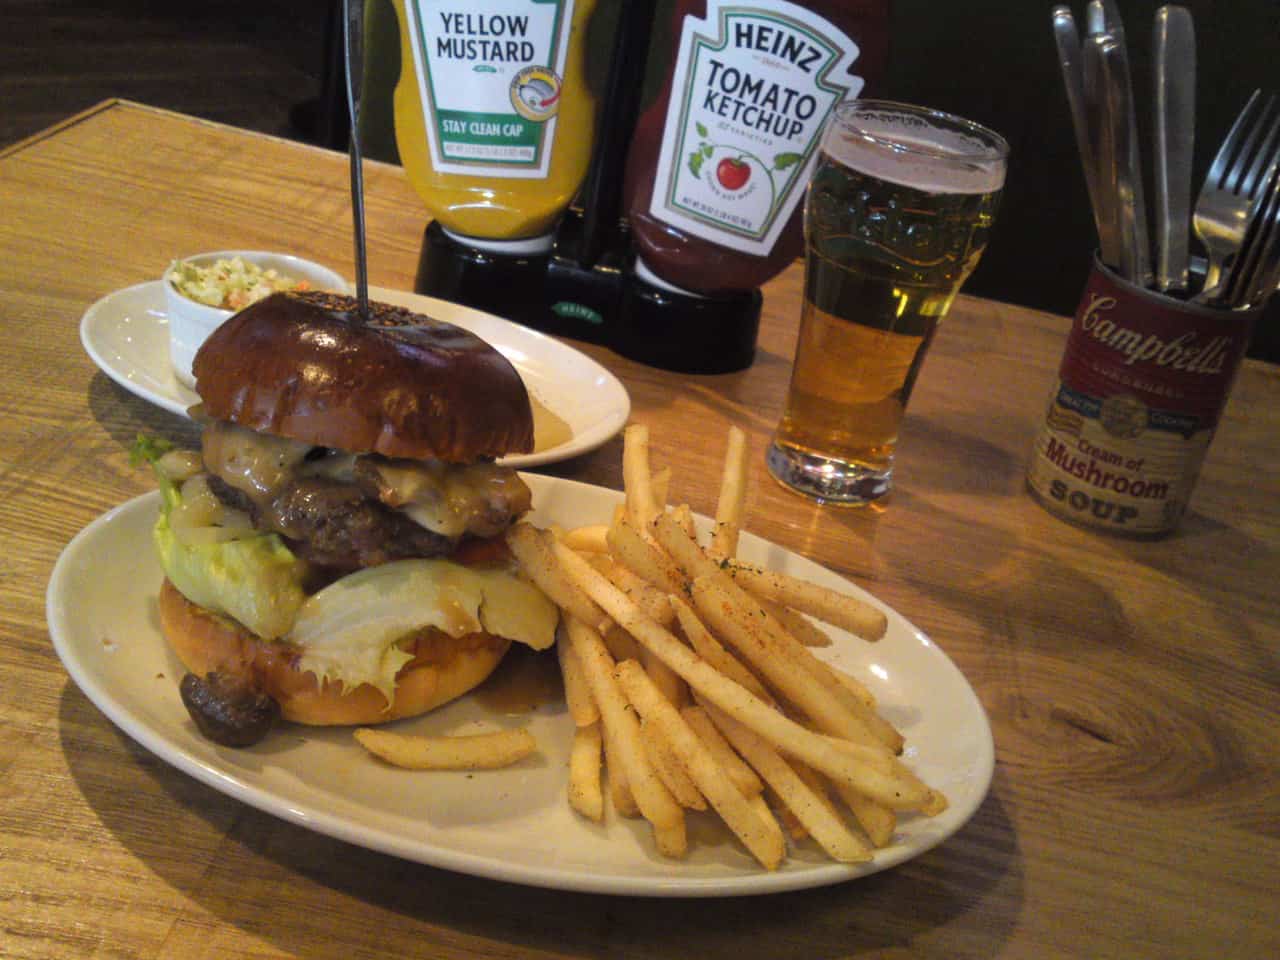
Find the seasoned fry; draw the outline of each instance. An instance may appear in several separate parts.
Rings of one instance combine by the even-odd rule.
[[[647,616],[667,627],[675,622],[675,613],[671,606],[668,595],[644,580],[620,563],[610,562],[604,564],[592,564],[604,573],[609,580],[622,590],[641,607]],[[650,676],[672,703],[679,706],[687,700],[683,682],[663,663],[645,649],[623,643],[613,644],[607,636],[606,641],[615,660],[626,659],[640,659]]]
[[[696,613],[682,597],[671,593],[670,600],[684,635],[698,655],[716,669],[742,686],[764,702],[772,704],[773,699],[758,678],[715,638],[698,617]]]
[[[595,630],[603,632],[608,628],[607,618],[600,608],[571,581],[564,577],[559,567],[552,558],[548,548],[549,541],[543,532],[526,522],[519,522],[507,531],[506,542],[522,571],[558,606]]]
[[[664,737],[709,803],[762,865],[771,870],[779,865],[785,853],[781,832],[774,822],[773,828],[754,811],[743,795],[727,778],[718,763],[680,715],[653,685],[637,661],[625,661],[617,665],[615,675],[627,698],[647,723],[653,723],[661,729]]]
[[[834,859],[841,862],[868,861],[872,854],[871,848],[841,820],[824,798],[815,793],[778,752],[760,737],[720,711],[712,707],[707,714],[731,745],[764,779],[822,848]]]
[[[624,429],[623,468],[623,480],[627,514],[632,523],[643,530],[658,510],[653,496],[649,454],[649,428],[642,424],[631,424]]]
[[[558,543],[552,547],[566,574],[620,625],[663,660],[697,692],[765,738],[783,752],[799,758],[838,782],[846,782],[894,809],[918,810],[929,800],[929,793],[871,771],[820,735],[789,719],[710,666],[661,626],[649,619],[620,591],[571,550]]]
[[[603,524],[574,528],[566,531],[560,539],[572,549],[586,553],[608,553],[608,547],[606,537],[609,525]]]
[[[748,797],[763,793],[764,784],[751,767],[734,749],[711,720],[702,705],[683,708],[681,715],[706,746],[741,792]]]
[[[603,750],[605,761],[604,767],[607,778],[610,799],[614,809],[619,815],[628,818],[641,817],[640,809],[628,784],[625,767],[620,755],[616,734],[601,722]]]
[[[873,693],[863,684],[849,673],[828,663],[828,668],[839,683],[847,689],[854,696],[869,708],[875,709],[877,701]]]
[[[516,728],[481,734],[453,736],[417,736],[398,733],[378,728],[358,728],[354,733],[355,739],[369,752],[396,766],[416,770],[476,770],[501,768],[515,763],[536,751],[536,741],[526,728]]]
[[[655,511],[659,511],[665,509],[667,502],[672,472],[670,467],[665,466],[653,472],[650,481],[650,492]]]
[[[781,573],[769,571],[738,561],[729,561],[725,567],[735,580],[750,593],[795,609],[870,641],[882,639],[887,629],[887,616],[877,608],[851,596]]]
[[[668,628],[675,622],[675,613],[671,606],[668,593],[648,582],[622,563],[615,562],[601,569],[608,579],[637,603],[647,616]]]
[[[668,700],[676,707],[682,707],[687,701],[687,689],[682,679],[669,667],[651,651],[642,646],[639,659],[650,678]]]
[[[722,470],[722,476],[709,552],[718,557],[734,557],[737,551],[746,491],[746,435],[739,427],[731,426],[728,432],[727,447]]]
[[[728,643],[777,691],[800,710],[823,732],[865,744],[875,741],[874,735],[858,717],[837,697],[833,695],[767,627],[765,614],[748,599],[745,604],[714,576],[700,576],[693,581],[692,598],[696,609],[711,629]]]
[[[826,694],[838,701],[878,741],[894,753],[900,753],[905,742],[901,733],[852,692],[847,684],[840,680],[829,665],[813,656],[810,651],[792,637],[781,624],[766,616],[763,620],[763,627],[782,654],[804,669],[825,690]],[[863,742],[859,737],[853,736],[854,742]]]
[[[654,769],[680,805],[688,809],[707,810],[706,801],[655,725],[642,722],[641,732],[645,747]]]
[[[755,596],[756,601],[794,637],[807,647],[826,647],[832,644],[831,637],[823,630],[802,614],[780,604]]]
[[[764,827],[769,838],[768,843],[779,846],[785,850],[786,844],[786,834],[781,824],[768,803],[763,793],[747,796],[747,805],[756,815]]]
[[[570,807],[594,822],[602,822],[604,818],[602,783],[602,733],[599,721],[588,725],[576,727],[570,753],[568,796]]]
[[[877,848],[886,846],[890,843],[897,824],[897,817],[895,812],[869,798],[845,783],[835,782],[834,787],[841,798],[870,840],[873,846]]]
[[[615,623],[603,637],[607,649],[615,661],[626,659],[640,659],[643,649],[636,639]]]
[[[589,687],[598,706],[607,736],[611,737],[615,752],[610,761],[616,761],[626,776],[626,781],[642,814],[652,824],[659,851],[668,856],[681,857],[688,851],[683,811],[653,770],[641,739],[639,724],[618,687],[614,674],[614,664],[598,634],[571,617],[565,634],[581,663]]]
[[[694,600],[698,598],[697,582],[704,583],[702,601],[696,604],[703,617],[710,620],[710,626],[740,648],[739,652],[780,691],[792,700],[826,732],[865,743],[872,737],[896,752],[901,750],[903,739],[894,728],[850,694],[803,645],[794,639],[723,569],[723,565],[712,560],[666,516],[658,516],[653,525],[656,540],[695,583]],[[802,669],[792,670],[785,664],[790,661]]]
[[[667,593],[677,592],[683,589],[686,581],[679,569],[670,558],[644,538],[636,526],[626,517],[616,520],[611,526],[607,535],[607,544],[618,561],[642,579]]]
[[[567,707],[577,727],[585,727],[596,723],[599,719],[599,711],[591,695],[582,671],[582,666],[572,646],[562,639],[555,645],[563,683]]]
[[[687,503],[681,503],[675,507],[670,511],[671,515],[690,538],[697,538],[696,527],[692,511],[690,507]]]

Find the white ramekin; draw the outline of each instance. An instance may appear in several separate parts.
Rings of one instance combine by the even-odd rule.
[[[202,266],[212,265],[216,261],[238,257],[265,270],[273,268],[282,274],[308,283],[311,289],[348,293],[348,285],[340,275],[317,263],[292,255],[262,251],[242,250],[229,250],[196,254],[175,260],[164,273],[162,280],[168,324],[171,362],[175,376],[188,388],[194,389],[192,363],[196,353],[207,337],[237,311],[207,306],[181,294],[171,281],[172,272],[179,261]]]

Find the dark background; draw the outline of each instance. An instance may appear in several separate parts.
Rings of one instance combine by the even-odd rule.
[[[107,97],[123,97],[269,133],[334,145],[344,123],[336,97],[332,19],[335,7],[327,0],[234,0],[208,5],[139,0],[5,0],[0,6],[0,147]],[[1096,240],[1062,90],[1050,25],[1051,2],[1010,0],[892,0],[889,67],[881,85],[883,95],[959,113],[1001,131],[1011,143],[1012,156],[1006,191],[993,239],[967,291],[1065,314],[1074,310]],[[1196,21],[1198,54],[1196,176],[1201,177],[1236,114],[1254,88],[1280,90],[1280,0],[1185,0]],[[1118,0],[1127,31],[1149,174],[1150,46],[1155,0]],[[1252,354],[1280,362],[1280,297],[1276,299],[1256,334]],[[394,158],[386,131],[371,130],[372,154]],[[377,48],[384,76],[394,76],[394,43]],[[660,14],[654,45],[665,49],[667,16]],[[1083,23],[1083,1],[1076,0],[1072,10]],[[375,11],[388,0],[366,0]],[[376,122],[378,104],[365,108]]]

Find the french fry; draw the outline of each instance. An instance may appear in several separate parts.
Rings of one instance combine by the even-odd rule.
[[[897,825],[897,817],[895,812],[869,798],[845,783],[835,782],[833,786],[860,826],[866,834],[874,847],[879,848],[887,846],[891,841]]]
[[[642,579],[667,593],[678,592],[685,586],[685,578],[669,557],[643,537],[640,531],[627,517],[615,520],[607,534],[607,543],[615,558],[622,564]]]
[[[727,677],[735,681],[761,700],[773,704],[773,697],[766,690],[760,680],[714,637],[698,617],[696,613],[682,597],[671,593],[670,600],[685,637],[700,657]]]
[[[706,799],[740,840],[766,869],[776,869],[785,854],[781,831],[774,822],[773,828],[754,811],[743,795],[726,777],[721,767],[681,716],[653,685],[637,661],[625,661],[617,665],[614,674],[627,698],[648,724],[652,723],[660,728],[664,737]]]
[[[495,769],[511,765],[537,751],[536,741],[526,728],[514,728],[488,733],[452,736],[422,736],[408,735],[377,728],[358,728],[354,733],[355,739],[369,752],[396,766],[416,770],[472,770]]]
[[[824,798],[815,793],[778,752],[760,737],[720,711],[712,707],[707,714],[732,746],[771,787],[819,845],[834,859],[841,862],[856,862],[870,860],[872,852],[868,845],[843,822]]]
[[[823,732],[864,744],[875,741],[874,735],[843,701],[832,694],[766,626],[766,615],[748,599],[745,604],[715,577],[704,575],[693,580],[691,595],[696,609],[710,628],[737,651],[770,685],[805,715]]]
[[[856,678],[847,672],[828,663],[827,665],[832,674],[841,685],[869,708],[875,709],[877,704],[876,698],[869,688]]]
[[[566,531],[560,539],[572,549],[586,553],[598,553],[603,554],[608,552],[608,545],[606,539],[608,525],[603,524],[574,528]]]
[[[628,818],[641,817],[640,809],[628,784],[625,767],[620,755],[616,734],[602,723],[601,728],[605,771],[611,803],[618,815]]]
[[[666,627],[670,627],[675,621],[675,613],[671,606],[668,593],[648,582],[622,563],[614,562],[601,569],[607,578],[639,605],[646,615]]]
[[[652,502],[656,511],[665,509],[667,502],[672,472],[670,466],[665,466],[653,472],[650,481],[650,490]]]
[[[696,539],[697,534],[696,527],[692,511],[690,507],[687,503],[681,503],[675,507],[670,511],[671,515],[690,538]]]
[[[621,564],[613,563],[603,571],[609,580],[625,592],[650,618],[668,628],[675,620],[675,613],[670,603],[669,596],[645,581]],[[683,682],[674,672],[650,652],[642,647],[629,656],[620,656],[611,649],[615,659],[640,659],[649,675],[672,703],[679,706],[686,702],[687,697]]]
[[[567,707],[576,727],[587,727],[599,721],[599,712],[586,683],[581,664],[572,646],[562,636],[555,646],[563,683]]]
[[[641,646],[641,655],[639,659],[653,682],[674,706],[681,707],[687,702],[687,690],[683,681],[678,675],[650,650]]]
[[[522,571],[558,606],[595,630],[602,632],[608,629],[607,618],[603,611],[570,580],[564,577],[559,567],[554,561],[548,548],[549,541],[541,530],[525,522],[514,524],[507,532],[506,542]]]
[[[762,793],[765,785],[749,764],[738,754],[711,720],[704,708],[698,705],[684,708],[680,714],[692,730],[696,733],[741,792],[749,797]]]
[[[649,428],[642,424],[631,424],[624,429],[623,468],[623,482],[627,515],[637,528],[644,529],[658,510],[653,496],[649,454]]]
[[[782,654],[804,669],[825,691],[828,695],[840,703],[878,741],[895,754],[900,753],[906,740],[901,733],[852,691],[848,685],[840,680],[829,665],[815,657],[809,650],[801,644],[777,621],[766,616],[763,620],[763,627]],[[857,742],[863,742],[857,737],[852,737]]]
[[[641,607],[645,614],[665,626],[670,626],[676,618],[668,596],[607,555],[593,554],[587,557],[588,561]],[[668,698],[679,707],[687,698],[683,683],[668,667],[624,633],[621,637],[616,626],[605,637],[606,644],[615,660],[638,659],[644,664],[651,677]]]
[[[625,774],[627,783],[643,816],[651,823],[658,848],[665,856],[682,857],[687,851],[687,841],[683,811],[650,765],[640,734],[639,722],[619,690],[614,674],[614,664],[599,634],[570,617],[566,635],[582,665],[585,677],[600,711],[602,723],[615,748],[614,756]]]
[[[603,637],[607,649],[615,661],[626,659],[639,659],[642,655],[643,647],[628,632],[615,623]]]
[[[650,760],[656,772],[680,805],[686,808],[702,811],[707,809],[706,801],[655,726],[644,722],[641,726],[641,734]]]
[[[739,427],[731,426],[728,432],[727,446],[722,469],[722,476],[709,552],[718,557],[734,557],[737,551],[746,491],[746,435]]]
[[[821,621],[838,627],[869,641],[881,640],[887,630],[887,616],[877,608],[859,599],[779,572],[767,571],[740,561],[728,561],[726,568],[736,582],[750,593],[810,615]]]
[[[714,669],[664,628],[645,617],[635,604],[574,552],[557,542],[552,548],[565,573],[624,629],[668,664],[699,694],[762,736],[781,751],[801,759],[834,780],[844,782],[897,810],[919,810],[929,799],[930,792],[868,770],[848,754],[832,745],[825,737],[798,724]]]
[[[786,833],[762,792],[746,797],[747,805],[756,815],[766,830],[769,844],[786,848]]]
[[[832,644],[831,637],[823,630],[802,614],[780,604],[756,596],[755,599],[793,636],[807,647],[826,647]]]
[[[588,725],[576,727],[570,752],[568,797],[571,808],[594,822],[602,822],[604,818],[602,780],[602,737],[601,726],[598,721]]]
[[[865,743],[874,738],[896,753],[902,749],[903,738],[891,725],[850,695],[811,652],[787,633],[723,568],[727,564],[718,563],[706,555],[694,540],[689,539],[667,516],[656,516],[653,526],[655,538],[687,576],[694,579],[693,597],[698,598],[697,582],[703,582],[703,601],[694,605],[715,631],[734,630],[728,638],[736,645],[747,644],[738,651],[781,692],[788,697],[819,725],[820,730]],[[790,670],[779,660],[792,662],[802,669]],[[705,593],[714,587],[715,595]]]

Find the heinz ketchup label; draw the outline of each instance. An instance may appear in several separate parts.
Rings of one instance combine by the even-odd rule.
[[[1182,516],[1250,338],[1255,314],[1196,307],[1124,283],[1095,265],[1082,297],[1028,472],[1028,489],[1053,513],[1089,526],[1136,536],[1154,536],[1170,532]]]
[[[864,81],[848,72],[859,48],[846,34],[815,13],[786,2],[759,4],[708,0],[705,19],[685,16],[649,213],[693,235],[745,253],[767,256],[800,199],[814,165],[822,129],[835,103],[858,94]]]

